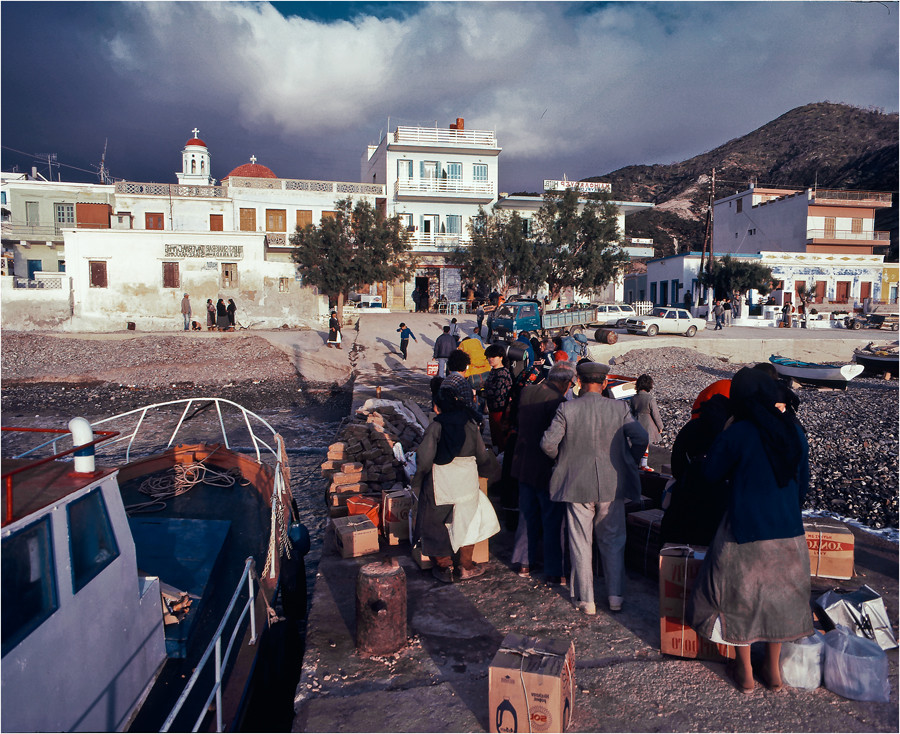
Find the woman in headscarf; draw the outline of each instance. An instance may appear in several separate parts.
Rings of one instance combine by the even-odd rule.
[[[223,331],[227,330],[229,326],[228,314],[226,305],[223,299],[219,298],[217,302],[216,307],[216,325],[219,331]]]
[[[207,299],[206,305],[207,313],[207,326],[208,330],[213,330],[216,325],[216,307],[212,300],[213,299]]]
[[[729,400],[735,420],[715,441],[705,461],[704,474],[708,481],[731,480],[731,493],[728,510],[721,523],[698,576],[686,612],[685,622],[712,641],[736,646],[737,663],[732,670],[735,684],[742,693],[750,693],[754,687],[749,644],[759,641],[766,642],[764,664],[760,673],[764,683],[776,692],[782,688],[779,660],[781,643],[813,634],[810,606],[810,566],[801,513],[801,507],[809,482],[808,445],[803,431],[787,407],[775,381],[759,370],[744,367],[732,378]]]
[[[229,297],[228,304],[226,309],[228,317],[229,328],[233,330],[236,324],[236,305],[233,299]]]
[[[482,575],[485,569],[473,561],[474,544],[499,532],[499,523],[490,502],[479,489],[479,475],[493,480],[499,477],[500,468],[493,454],[487,450],[471,410],[454,392],[433,385],[437,390],[435,405],[436,418],[428,427],[417,450],[417,469],[410,486],[418,498],[415,536],[421,539],[422,554],[431,557],[434,564],[431,574],[440,581],[448,583],[454,581],[454,561],[457,579],[464,580]]]

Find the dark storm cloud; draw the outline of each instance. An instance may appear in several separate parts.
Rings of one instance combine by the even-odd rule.
[[[539,190],[543,178],[596,176],[627,164],[680,161],[748,132],[799,105],[826,100],[897,110],[897,6],[874,3],[354,3],[7,3],[2,3],[2,166],[29,169],[33,161],[8,149],[37,153],[57,152],[61,162],[89,170],[100,160],[104,139],[109,138],[108,166],[113,175],[134,180],[173,181],[182,146],[196,125],[211,149],[214,175],[219,179],[253,155],[283,177],[358,180],[364,147],[397,123],[441,125],[464,116],[467,128],[496,130],[501,146],[501,190]],[[90,174],[63,168],[63,178],[90,180]]]

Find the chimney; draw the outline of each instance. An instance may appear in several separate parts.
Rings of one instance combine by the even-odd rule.
[[[456,125],[455,129],[459,130],[460,131],[464,130],[464,119],[462,118],[457,118],[456,121]]]

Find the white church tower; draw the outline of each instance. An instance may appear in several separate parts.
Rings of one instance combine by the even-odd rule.
[[[177,173],[178,184],[189,185],[215,185],[215,180],[211,177],[210,164],[211,156],[204,141],[198,138],[199,129],[193,128],[193,138],[188,140],[182,152],[182,171]]]

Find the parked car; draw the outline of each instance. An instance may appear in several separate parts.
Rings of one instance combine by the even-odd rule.
[[[626,320],[637,316],[634,309],[630,304],[595,304],[597,312],[597,323],[602,326],[624,328]]]
[[[894,330],[895,331],[900,330],[900,320],[897,313],[873,313],[866,315],[846,316],[844,319],[844,326],[849,329],[856,330],[864,328],[874,328]]]
[[[625,326],[629,334],[645,334],[649,336],[654,336],[660,333],[669,334],[682,334],[688,337],[693,337],[699,329],[706,329],[706,320],[692,316],[685,308],[657,307],[650,314],[627,319]]]

